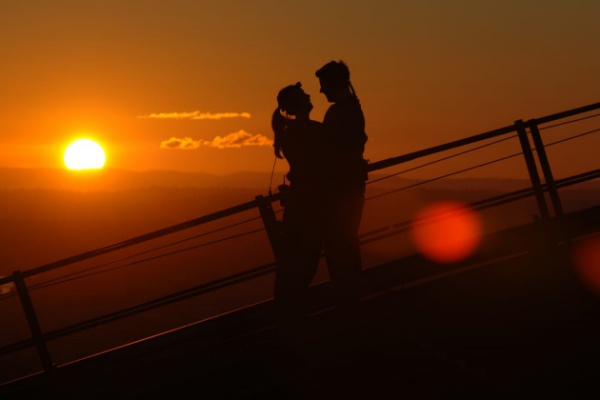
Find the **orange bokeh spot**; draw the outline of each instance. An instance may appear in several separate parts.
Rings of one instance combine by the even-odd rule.
[[[596,292],[600,293],[600,238],[598,237],[585,239],[581,242],[575,244],[573,248],[573,258],[575,267],[577,272],[584,283],[586,285]]]
[[[427,258],[440,263],[449,263],[463,260],[471,255],[481,241],[481,222],[476,213],[466,206],[455,202],[439,202],[428,206],[417,213],[412,223],[411,236],[417,250]]]

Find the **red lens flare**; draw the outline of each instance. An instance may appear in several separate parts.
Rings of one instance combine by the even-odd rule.
[[[412,222],[411,231],[411,237],[418,251],[427,258],[439,263],[449,263],[461,261],[470,256],[480,243],[481,239],[481,221],[477,214],[468,207],[462,204],[454,202],[440,202],[429,205],[418,212]]]
[[[593,237],[574,244],[573,251],[573,260],[576,271],[584,284],[595,292],[600,294],[600,237]]]

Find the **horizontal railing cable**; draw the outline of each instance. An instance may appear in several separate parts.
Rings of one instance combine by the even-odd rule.
[[[596,114],[571,120],[559,123],[553,125],[549,125],[537,128],[539,129],[537,130],[542,130],[549,129],[561,126],[566,125],[585,120],[593,118],[600,116],[600,112]]]
[[[462,155],[494,145],[507,140],[512,139],[517,137],[517,134],[509,137],[502,139],[483,145],[470,149],[448,156],[440,158],[436,160],[403,170],[377,179],[371,180],[367,183],[369,184],[373,183],[387,179],[409,172],[424,168],[424,167],[436,164]]]
[[[386,159],[368,164],[368,170],[369,172],[389,167],[443,151],[469,144],[493,138],[508,133],[517,131],[515,124],[500,128],[447,143],[399,156]],[[592,111],[600,108],[600,102],[588,105],[534,119],[537,124],[543,124],[549,122]]]
[[[276,264],[272,262],[233,275],[196,286],[133,306],[84,321],[46,333],[44,337],[48,340],[56,339],[86,329],[88,329],[144,312],[187,299],[213,291],[228,287],[232,285],[257,278],[273,272]],[[28,339],[5,346],[0,347],[0,356],[32,346],[32,339]]]
[[[194,219],[145,234],[111,245],[98,249],[86,252],[64,259],[22,272],[24,278],[61,267],[65,265],[71,264],[131,246],[160,237],[187,229],[247,210],[249,210],[257,207],[256,199],[236,206]]]
[[[401,191],[420,186],[452,176],[469,171],[473,170],[518,156],[522,153],[516,153],[514,154],[503,157],[484,163],[479,164],[442,175],[426,180],[420,181],[416,183],[375,195],[366,198],[366,200],[370,200],[376,198],[384,196]]]
[[[436,160],[394,173],[377,179],[371,180],[367,183],[369,184],[388,179],[399,175],[426,167],[435,164],[478,150],[518,137],[518,135],[513,135],[508,137],[463,151],[457,153],[452,155],[440,158]],[[600,116],[600,113],[580,118],[549,126],[538,128],[539,130],[543,130],[569,124]],[[599,131],[596,129],[568,138],[568,140]],[[547,147],[560,142],[549,143],[544,146]]]
[[[465,206],[475,211],[479,211],[495,207],[533,196],[534,192],[532,188],[525,188],[500,195],[469,203]],[[408,231],[411,227],[414,221],[412,220],[406,220],[373,230],[360,235],[361,245],[370,243],[392,236]],[[585,173],[575,175],[565,178],[559,179],[555,181],[555,187],[558,189],[600,178],[600,169],[596,169]],[[548,184],[542,184],[542,190],[548,190]]]
[[[128,260],[146,254],[154,253],[154,252],[193,240],[205,236],[237,226],[259,219],[261,217],[256,217],[234,224],[233,224],[206,232],[160,246],[133,254],[119,259],[113,260],[68,274],[29,286],[32,290],[39,287],[44,287],[48,284],[65,278],[82,274],[82,273],[97,269]],[[236,238],[242,235],[232,235],[216,241],[205,243],[195,246],[195,248],[201,247],[227,240]],[[251,231],[243,234],[243,235],[256,232],[257,231]],[[147,261],[154,258],[148,258],[140,261]],[[173,253],[169,253],[165,255],[175,254]],[[132,264],[128,264],[124,266],[131,265]],[[159,257],[165,256],[164,254]]]
[[[127,267],[158,259],[180,253],[226,241],[232,239],[264,231],[264,228],[260,228],[255,230],[245,232],[216,240],[185,248],[161,254],[114,267],[99,271],[91,272],[86,274],[82,274],[79,272],[69,275],[70,278],[62,277],[32,285],[29,288],[33,290],[68,282],[121,269]],[[78,276],[70,276],[75,274]],[[89,269],[95,269],[93,267]]]
[[[462,169],[426,180],[421,181],[416,183],[375,195],[365,198],[369,200],[412,188],[436,181],[448,177],[493,164],[502,161],[522,155],[520,152],[503,157]],[[549,147],[567,141],[575,139],[600,131],[600,128],[595,129],[571,136],[567,138],[552,142],[544,145],[544,147]],[[390,177],[425,167],[437,162],[437,160],[432,162],[420,165],[397,173],[388,177]],[[462,155],[462,153],[457,153],[457,155]],[[495,142],[496,144],[502,140]],[[535,147],[531,149],[535,151]],[[445,159],[453,157],[449,156]],[[476,149],[482,148],[480,146]]]
[[[422,150],[395,157],[390,158],[372,163],[368,164],[368,172],[381,169],[413,160],[422,157],[470,144],[497,137],[501,135],[516,131],[515,125],[511,125],[505,127],[465,138],[444,144],[432,147]]]
[[[544,147],[548,147],[553,146],[557,144],[572,140],[577,138],[585,136],[590,134],[595,133],[600,131],[600,127],[592,130],[581,133],[570,137],[545,144]]]
[[[578,114],[582,114],[588,112],[598,109],[600,109],[600,102],[576,108],[569,110],[549,115],[535,119],[536,124],[543,124],[570,117]]]

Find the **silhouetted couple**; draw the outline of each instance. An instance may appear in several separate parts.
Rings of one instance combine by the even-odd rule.
[[[364,115],[351,83],[349,69],[344,62],[330,61],[316,72],[320,85],[320,90],[331,104],[322,123],[310,119],[310,113],[313,107],[309,95],[304,92],[300,83],[282,88],[277,97],[278,106],[272,116],[275,153],[277,157],[286,159],[289,165],[289,192],[285,200],[283,218],[283,254],[275,274],[274,298],[277,310],[278,323],[296,325],[307,317],[307,296],[309,287],[317,271],[321,252],[324,251],[332,286],[333,301],[339,311],[345,314],[350,313],[359,305],[359,277],[362,267],[358,230],[362,214],[367,176],[366,164],[363,155],[367,139]]]

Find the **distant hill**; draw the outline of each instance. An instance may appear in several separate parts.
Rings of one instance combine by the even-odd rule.
[[[266,192],[268,191],[270,174],[257,172],[245,172],[220,176],[213,174],[197,172],[162,171],[162,170],[137,172],[133,171],[110,169],[83,171],[73,171],[58,169],[37,168],[33,169],[13,168],[0,168],[0,189],[33,189],[56,190],[93,191],[116,191],[157,187],[174,188],[184,188],[188,187],[197,188],[259,188]]]
[[[274,177],[271,183],[271,172],[252,172],[248,171],[222,175],[197,172],[185,172],[161,170],[140,172],[105,168],[101,170],[83,171],[72,171],[61,169],[36,168],[32,169],[16,168],[0,168],[0,189],[27,189],[93,191],[117,191],[158,187],[163,188],[227,188],[256,189],[258,194],[267,193],[271,185],[272,192],[281,181],[281,176]],[[528,181],[520,179],[478,178],[468,178],[464,179],[450,179],[428,182],[425,187],[461,190],[467,189],[486,190],[514,190],[528,186]],[[418,185],[420,181],[396,176],[387,178],[384,174],[370,173],[372,185],[385,188]],[[588,182],[585,187],[600,188],[600,182]]]

